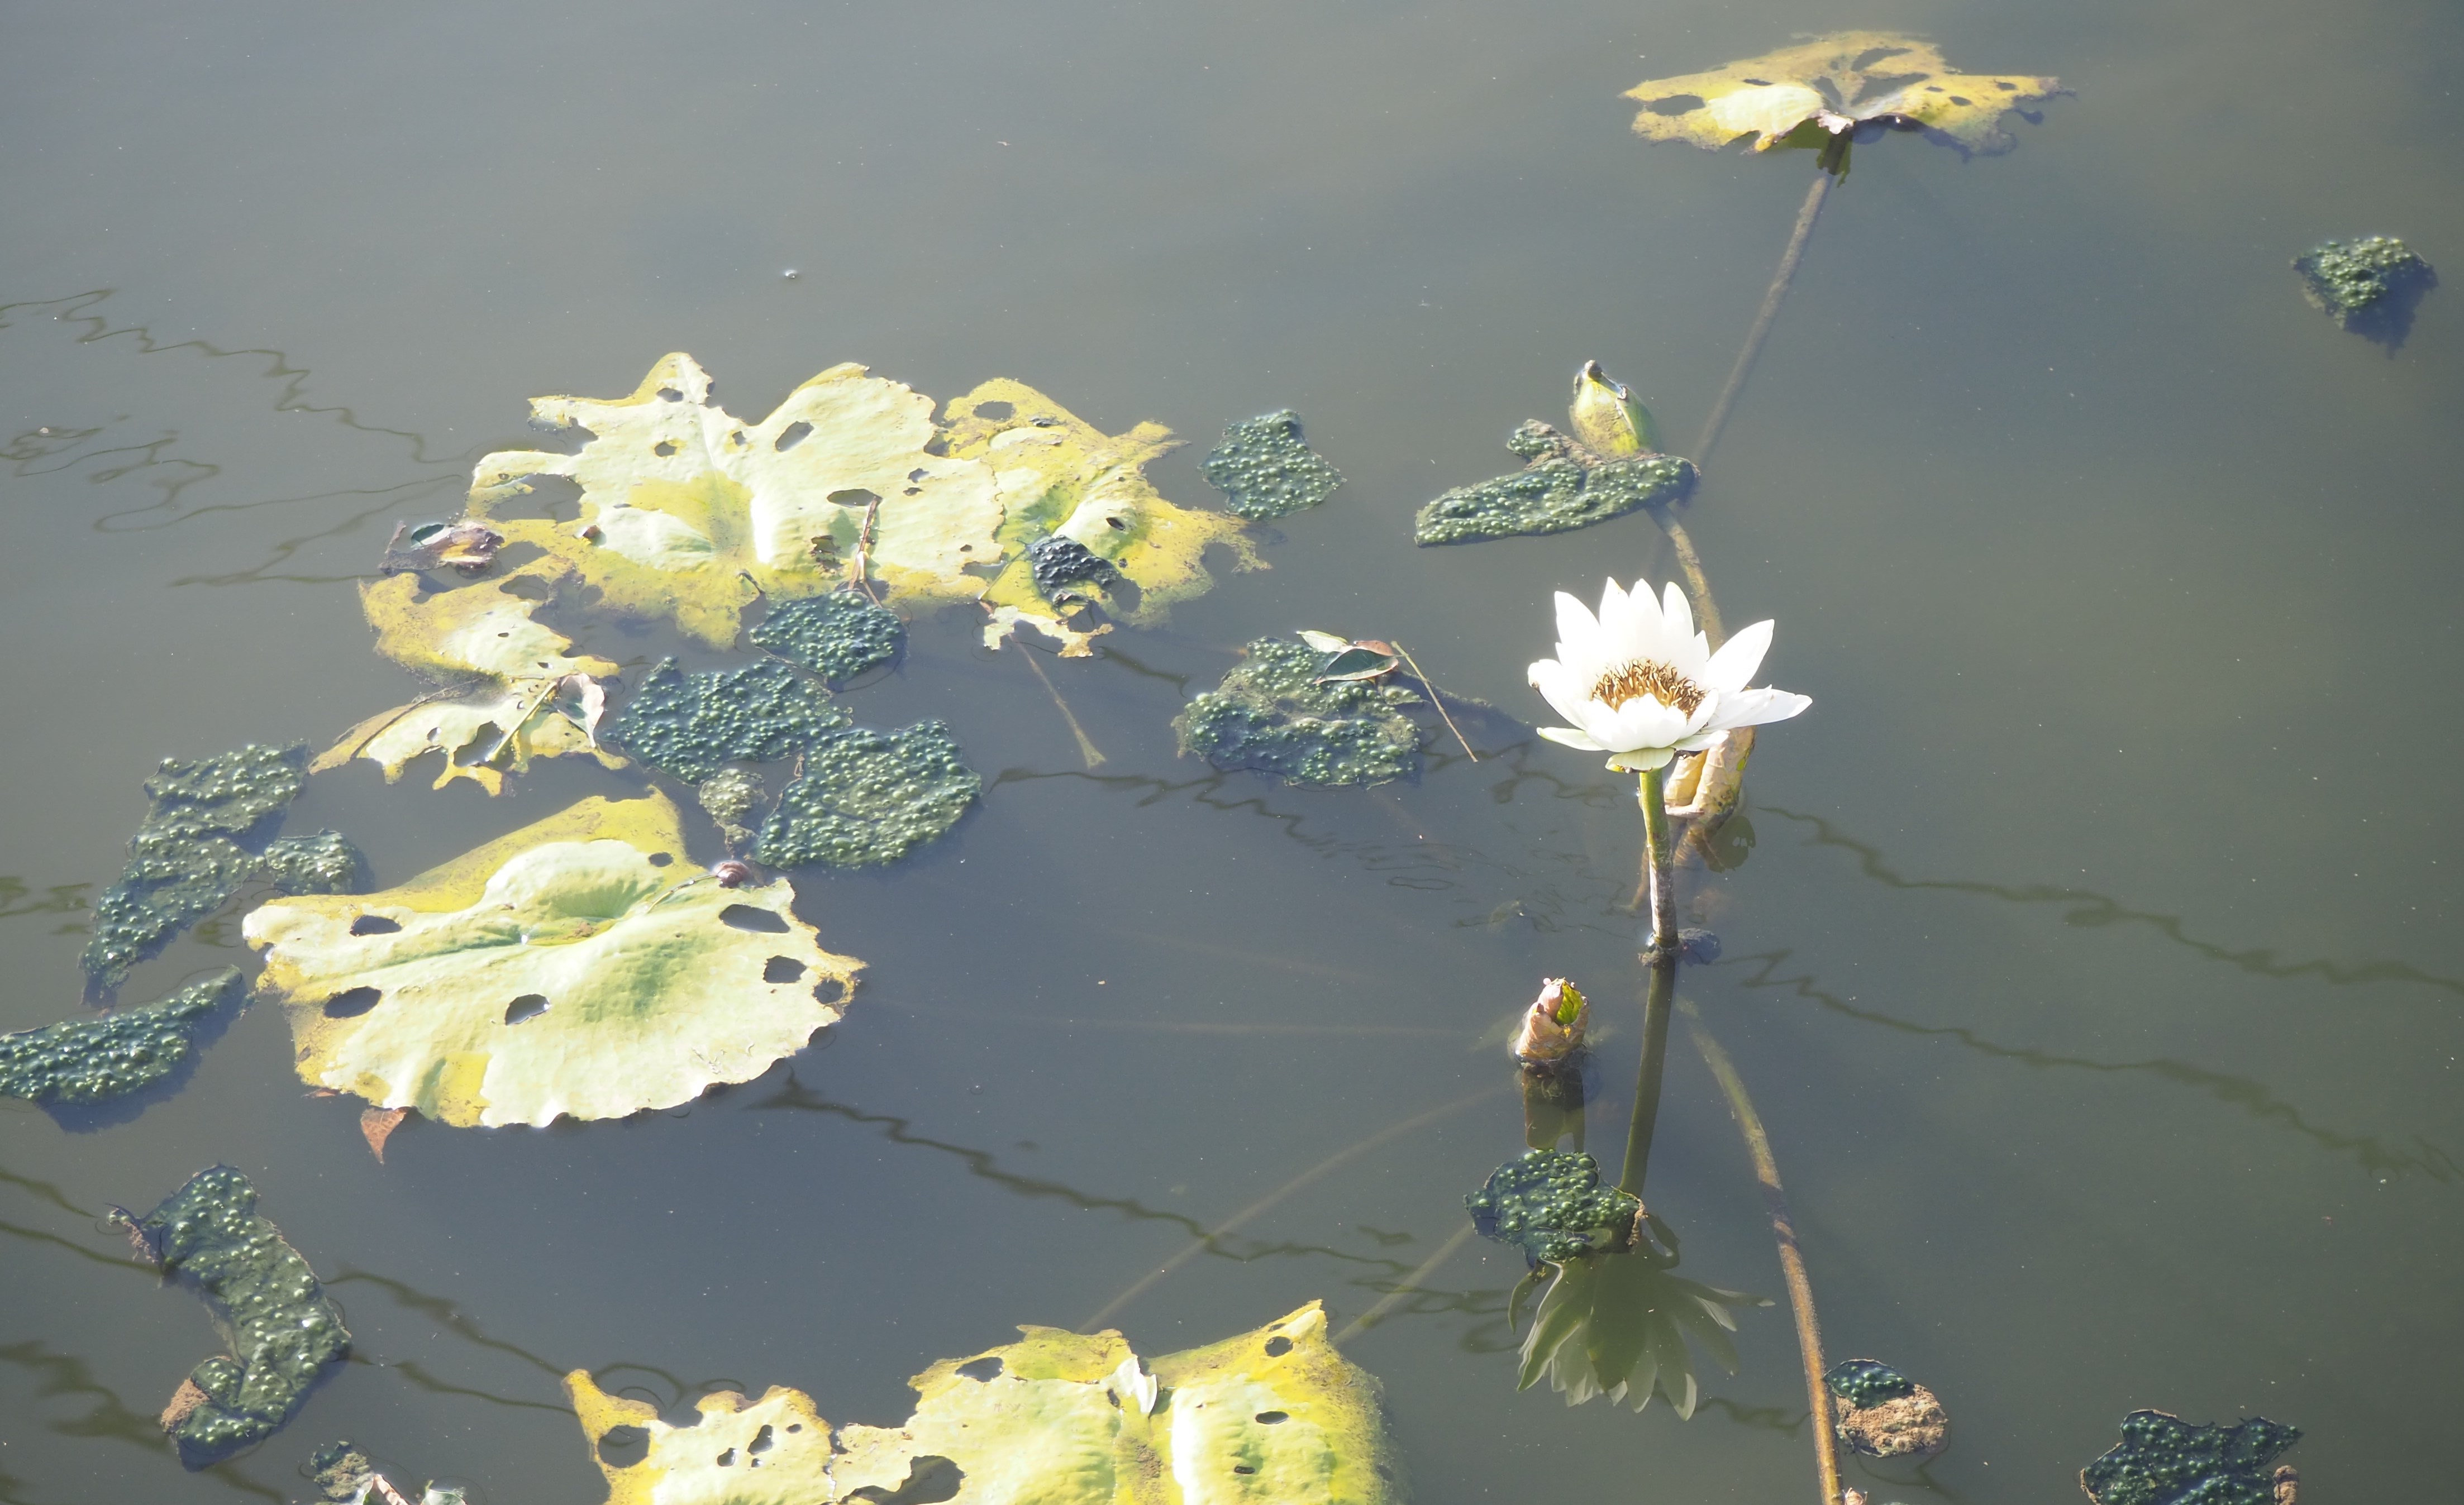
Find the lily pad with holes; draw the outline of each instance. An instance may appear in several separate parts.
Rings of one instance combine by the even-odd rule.
[[[895,613],[852,590],[839,590],[820,597],[781,602],[748,635],[754,645],[811,671],[836,688],[877,665],[894,661],[906,643],[905,629]]]
[[[822,949],[813,929],[795,918],[787,881],[731,888],[689,864],[676,807],[656,792],[626,802],[592,797],[396,887],[365,897],[278,900],[253,912],[242,933],[267,959],[257,991],[285,1004],[303,1081],[454,1124],[548,1123],[560,1116],[601,1120],[688,1101],[713,1083],[749,1080],[837,1019],[862,963]]]
[[[1272,637],[1248,643],[1244,661],[1228,671],[1217,688],[1194,697],[1174,723],[1183,752],[1197,753],[1220,769],[1255,769],[1299,784],[1324,787],[1373,784],[1419,774],[1420,730],[1402,709],[1421,698],[1407,689],[1368,680],[1322,678],[1327,656],[1303,643]]]
[[[1860,125],[1916,130],[1967,155],[1993,155],[2016,145],[2003,120],[2064,92],[2056,77],[2025,76],[1978,76],[1954,73],[1934,44],[1910,36],[1875,31],[1833,33],[1705,72],[1645,81],[1625,94],[1641,105],[1633,126],[1639,136],[1717,149],[1749,136],[1757,152],[1782,144],[1804,145],[1848,137]]]
[[[324,1367],[346,1354],[350,1341],[340,1308],[323,1292],[309,1265],[256,1209],[256,1192],[244,1174],[226,1165],[201,1171],[144,1217],[118,1214],[134,1240],[165,1276],[176,1277],[199,1293],[231,1351],[200,1362],[163,1412],[163,1425],[187,1468],[202,1469],[265,1438],[291,1418]]]
[[[126,1095],[166,1078],[191,1056],[202,1031],[245,1004],[249,989],[238,969],[225,969],[156,1003],[0,1036],[0,1096],[61,1105],[88,1104]]]
[[[1414,522],[1415,544],[1428,546],[1559,533],[1602,523],[1642,508],[1679,505],[1691,495],[1699,475],[1691,461],[1658,453],[1611,460],[1594,453],[1547,424],[1532,419],[1520,425],[1507,443],[1529,463],[1520,472],[1447,491],[1421,508]]]
[[[673,1427],[649,1403],[604,1393],[583,1369],[566,1376],[566,1390],[609,1486],[608,1505],[753,1505],[758,1502],[960,1498],[978,1505],[1204,1505],[1305,1500],[1330,1505],[1391,1505],[1404,1494],[1375,1378],[1345,1361],[1328,1340],[1324,1307],[1315,1301],[1277,1322],[1217,1344],[1142,1362],[1116,1331],[1086,1336],[1052,1328],[1022,1327],[1022,1340],[962,1360],[944,1360],[914,1378],[915,1412],[898,1427],[827,1426],[803,1392],[775,1386],[758,1400],[724,1391],[702,1398],[693,1425]],[[637,1461],[610,1459],[610,1433],[647,1437],[648,1453]]]
[[[2274,1460],[2301,1437],[2299,1429],[2258,1416],[2229,1426],[2189,1424],[2168,1413],[2144,1408],[2127,1414],[2121,1424],[2122,1441],[2082,1470],[2079,1482],[2096,1505],[2276,1505]]]
[[[665,660],[644,681],[613,724],[612,740],[651,765],[695,784],[707,780],[729,763],[776,761],[800,752],[825,731],[846,726],[849,718],[824,687],[782,663],[761,660],[733,669],[686,673]]]
[[[929,720],[891,733],[856,726],[822,732],[803,747],[799,776],[783,789],[759,832],[757,853],[762,862],[781,867],[814,865],[848,868],[889,863],[951,830],[980,793],[981,778],[964,764],[958,746],[945,722]]]
[[[1323,504],[1344,481],[1339,471],[1307,444],[1297,413],[1286,409],[1227,425],[1221,444],[1206,456],[1199,469],[1207,481],[1225,494],[1229,512],[1251,520],[1270,520]]]
[[[1561,1263],[1586,1254],[1625,1248],[1635,1235],[1642,1206],[1639,1199],[1612,1185],[1603,1185],[1596,1161],[1587,1153],[1533,1147],[1496,1169],[1480,1190],[1464,1198],[1474,1225],[1483,1237],[1515,1245],[1534,1263]]]

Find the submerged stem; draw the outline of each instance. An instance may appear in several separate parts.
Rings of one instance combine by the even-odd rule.
[[[1100,767],[1107,759],[1092,742],[1049,677],[1042,668],[1033,651],[1022,642],[1015,644],[1031,670],[1043,685],[1065,719],[1078,745],[1085,766],[1089,770]]]
[[[1738,359],[1715,403],[1691,457],[1698,468],[1705,468],[1789,288],[1833,181],[1829,171],[1816,172],[1801,207],[1780,263],[1749,331]]]
[[[1841,1486],[1833,1412],[1827,1385],[1820,1330],[1812,1291],[1792,1216],[1764,1126],[1730,1058],[1708,1031],[1691,1001],[1678,1004],[1687,1014],[1693,1041],[1718,1081],[1749,1149],[1772,1226],[1794,1318],[1807,1387],[1822,1505],[1840,1505]]]
[[[1652,925],[1651,949],[1659,956],[1673,959],[1679,944],[1675,901],[1674,854],[1664,796],[1666,765],[1641,773],[1639,797],[1643,812],[1650,876]]]

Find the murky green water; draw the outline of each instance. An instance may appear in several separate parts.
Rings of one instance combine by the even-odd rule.
[[[1514,423],[1556,414],[1584,357],[1632,380],[1683,449],[1727,369],[1803,193],[1808,165],[1635,142],[1619,90],[1842,25],[1925,31],[1967,68],[2059,75],[2073,88],[2010,156],[1969,163],[1910,136],[1858,150],[1689,520],[1731,617],[1780,619],[1770,678],[1815,698],[1753,761],[1750,862],[1691,891],[1727,955],[1684,981],[1754,1090],[1791,1189],[1833,1354],[1887,1359],[1945,1397],[1953,1450],[1876,1499],[2062,1500],[2131,1407],[2296,1423],[2306,1485],[2345,1501],[2447,1494],[2464,1208],[2455,869],[2461,352],[2451,287],[2391,358],[2306,308],[2285,261],[2324,236],[2387,231],[2464,269],[2464,172],[2449,143],[2459,15],[2436,4],[2003,7],[1887,1],[1858,14],[1811,6],[786,6],[60,8],[16,15],[1,64],[1,678],[11,785],[0,833],[0,1029],[74,1014],[87,901],[116,875],[154,762],[264,740],[325,742],[410,685],[371,652],[353,592],[397,519],[450,515],[478,454],[521,445],[534,394],[622,395],[663,351],[692,350],[739,414],[846,359],[940,397],[1014,375],[1113,431],[1155,418],[1194,443],[1155,469],[1168,496],[1210,503],[1196,464],[1224,422],[1288,404],[1351,484],[1280,528],[1271,561],[1091,662],[1043,661],[1109,761],[1089,773],[1043,687],[959,613],[919,622],[901,676],[863,692],[869,725],[947,717],[989,788],[957,834],[891,870],[799,880],[803,913],[870,971],[828,1044],[678,1111],[543,1131],[407,1127],[377,1166],[346,1100],[304,1097],[278,1009],[252,1009],[172,1098],[105,1127],[0,1110],[0,1499],[302,1499],[301,1459],[337,1435],[495,1505],[604,1497],[557,1377],[581,1366],[675,1407],[715,1386],[801,1385],[833,1422],[904,1417],[907,1375],[1034,1322],[1077,1326],[1212,1226],[1393,1123],[1453,1109],[1348,1157],[1110,1318],[1149,1354],[1244,1331],[1320,1296],[1347,1321],[1444,1241],[1522,1127],[1490,1031],[1550,971],[1585,982],[1610,1023],[1593,1145],[1618,1143],[1640,985],[1628,901],[1640,836],[1624,781],[1498,722],[1480,764],[1441,755],[1419,784],[1306,793],[1174,759],[1169,718],[1251,636],[1307,625],[1402,638],[1441,683],[1538,719],[1521,666],[1548,650],[1547,592],[1674,568],[1646,517],[1548,539],[1414,552],[1409,514],[1441,489],[1502,472]],[[1785,1305],[1745,1315],[1744,1363],[1688,1422],[1512,1390],[1511,1251],[1475,1244],[1346,1352],[1382,1377],[1416,1498],[1807,1498],[1804,1395]],[[152,1203],[210,1162],[239,1166],[348,1312],[355,1357],[268,1446],[204,1475],[180,1471],[152,1417],[213,1340],[198,1303],[129,1262],[103,1207]],[[1744,1150],[1706,1072],[1682,1043],[1671,1061],[1649,1192],[1702,1280],[1783,1294]],[[316,779],[288,829],[348,831],[387,884],[631,775],[549,764],[496,801],[358,766]],[[130,999],[244,955],[234,910],[137,974]]]

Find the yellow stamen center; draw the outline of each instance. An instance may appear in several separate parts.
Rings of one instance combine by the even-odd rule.
[[[1701,687],[1670,666],[1655,662],[1628,664],[1602,675],[1591,691],[1591,698],[1616,709],[1630,700],[1647,697],[1690,716],[1707,694]]]

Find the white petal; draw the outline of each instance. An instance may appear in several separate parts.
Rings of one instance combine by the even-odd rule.
[[[1673,759],[1675,752],[1666,749],[1643,749],[1617,753],[1608,760],[1607,767],[1614,771],[1624,772],[1644,772],[1663,767]]]
[[[1608,734],[1610,729],[1595,725],[1595,732],[1612,747],[1622,749],[1669,747],[1690,731],[1685,715],[1644,695],[1628,701],[1617,710],[1614,735]]]
[[[1759,668],[1771,642],[1774,623],[1769,620],[1752,624],[1739,631],[1711,657],[1700,680],[1707,687],[1723,693],[1731,693],[1745,689]]]
[[[1718,730],[1763,725],[1795,717],[1811,706],[1811,697],[1773,688],[1747,689],[1732,696],[1723,696],[1711,727],[1704,730]]]
[[[1576,730],[1551,727],[1536,728],[1541,737],[1571,747],[1586,751],[1609,751],[1585,732]]]
[[[1587,684],[1576,679],[1564,664],[1553,660],[1541,660],[1531,664],[1527,670],[1529,681],[1560,715],[1579,723],[1584,715],[1582,709],[1588,702]]]
[[[1601,613],[1603,669],[1611,668],[1629,661],[1636,655],[1640,635],[1643,630],[1642,612],[1648,607],[1648,597],[1638,600],[1636,596],[1622,590],[1612,578],[1603,591]]]
[[[1600,626],[1587,607],[1568,593],[1558,592],[1554,596],[1557,628],[1557,658],[1572,674],[1587,683],[1596,678],[1605,651],[1602,646]]]

